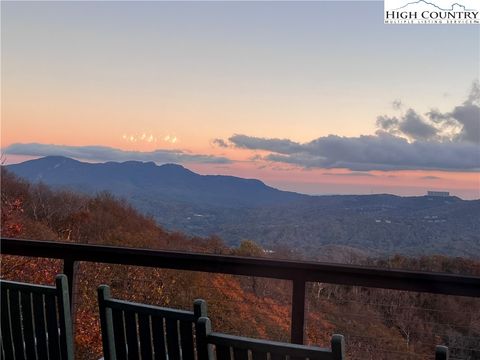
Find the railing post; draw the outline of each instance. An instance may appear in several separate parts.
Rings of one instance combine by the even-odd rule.
[[[73,305],[74,303],[73,298],[74,278],[74,270],[75,262],[73,259],[69,258],[65,258],[64,260],[63,269],[63,273],[67,276],[68,282],[69,295],[71,307],[71,310],[73,310]]]
[[[75,334],[75,330],[76,316],[75,311],[74,292],[75,280],[74,282],[75,276],[75,261],[71,258],[64,258],[63,269],[63,273],[67,276],[68,282],[68,287],[70,303],[70,307],[72,323],[72,333]],[[74,353],[75,349],[75,344],[72,350]]]
[[[293,280],[292,301],[291,326],[291,342],[298,344],[303,344],[304,336],[305,302],[305,281],[300,278],[296,278]]]

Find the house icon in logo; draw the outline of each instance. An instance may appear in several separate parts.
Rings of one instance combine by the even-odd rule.
[[[450,8],[443,8],[434,3],[430,1],[420,0],[417,1],[409,2],[402,6],[394,10],[398,11],[403,10],[407,10],[411,7],[412,8],[416,8],[420,5],[430,6],[438,10],[443,11],[476,11],[473,9],[467,9],[465,5],[462,5],[458,3],[455,3],[451,4]]]

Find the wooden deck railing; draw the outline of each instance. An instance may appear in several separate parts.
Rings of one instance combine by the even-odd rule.
[[[118,247],[48,241],[41,241],[1,238],[0,254],[59,259],[63,260],[63,271],[68,277],[71,290],[74,285],[74,265],[77,261],[130,265],[226,274],[252,276],[288,280],[293,282],[291,321],[291,342],[303,344],[305,311],[305,286],[307,282],[317,282],[388,289],[472,297],[480,297],[480,277],[427,272],[383,269],[370,267],[311,262],[280,260],[260,258],[229,256]]]

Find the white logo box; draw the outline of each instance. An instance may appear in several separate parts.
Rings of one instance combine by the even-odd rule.
[[[406,24],[457,25],[480,24],[480,0],[384,0],[384,20],[385,24]]]

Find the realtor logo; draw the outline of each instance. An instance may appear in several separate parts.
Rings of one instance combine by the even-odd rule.
[[[476,24],[480,24],[480,0],[384,0],[384,24]]]

